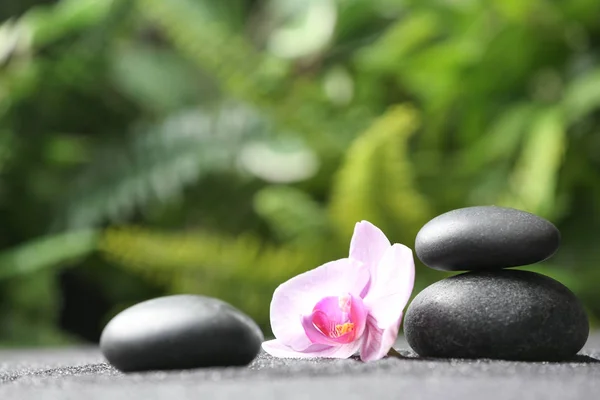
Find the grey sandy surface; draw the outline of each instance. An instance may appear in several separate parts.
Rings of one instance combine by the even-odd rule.
[[[173,400],[200,399],[370,399],[438,399],[442,400],[495,399],[600,399],[600,335],[593,335],[576,360],[562,363],[534,363],[484,360],[427,360],[416,358],[402,339],[395,346],[407,359],[391,358],[365,364],[353,359],[343,360],[289,360],[275,359],[263,353],[248,367],[126,374],[120,373],[107,364],[96,348],[44,350],[18,350],[0,351],[0,399],[87,400],[103,399],[118,400],[166,399]]]

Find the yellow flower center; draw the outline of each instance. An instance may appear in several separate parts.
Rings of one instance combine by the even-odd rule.
[[[353,331],[354,329],[354,323],[353,323],[347,322],[349,323],[339,324],[335,325],[335,330],[336,331],[332,332],[333,336],[337,338],[346,334]]]

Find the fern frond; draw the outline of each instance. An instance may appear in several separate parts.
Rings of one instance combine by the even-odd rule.
[[[146,129],[142,128],[132,136],[105,149],[84,172],[79,175],[61,203],[60,219],[54,224],[71,228],[88,226],[100,223],[106,218],[115,221],[127,216],[136,208],[157,200],[165,201],[179,195],[183,188],[196,181],[204,173],[221,170],[230,166],[242,143],[249,138],[265,131],[262,121],[257,115],[244,108],[227,108],[217,117],[196,111],[184,112],[169,118],[160,125]]]
[[[168,233],[132,227],[107,229],[100,240],[99,248],[102,253],[127,267],[142,271],[164,271],[181,270],[200,271],[208,278],[222,279],[240,275],[247,276],[249,282],[260,281],[280,281],[315,266],[311,261],[319,258],[319,254],[306,254],[305,249],[298,247],[278,247],[266,244],[252,235],[244,235],[237,237],[225,237],[212,233]]]
[[[262,323],[268,322],[268,310],[264,305],[269,303],[274,289],[280,284],[294,275],[316,267],[322,262],[324,257],[319,251],[298,247],[277,247],[263,243],[253,236],[225,237],[203,232],[197,233],[168,233],[130,227],[108,229],[102,237],[99,247],[104,256],[148,278],[168,285],[173,293],[197,293],[221,298],[247,312]]]
[[[274,232],[282,241],[298,243],[313,243],[323,240],[328,233],[329,229],[328,217],[324,209],[304,191],[289,186],[269,186],[256,193],[254,200],[255,209],[262,218],[267,221]]]
[[[379,118],[361,135],[357,138],[348,152],[346,158],[335,179],[330,206],[330,213],[341,237],[349,237],[356,221],[366,219],[379,226],[392,237],[409,241],[414,240],[414,235],[430,215],[429,206],[426,200],[419,192],[415,185],[413,167],[408,156],[409,148],[409,139],[417,127],[417,113],[411,106],[401,105],[391,108]]]
[[[339,129],[341,115],[335,120],[331,118],[332,105],[327,99],[318,83],[310,80],[291,76],[291,66],[285,62],[272,56],[260,53],[242,37],[232,32],[207,12],[203,1],[177,0],[138,0],[139,8],[148,18],[160,25],[166,35],[180,52],[217,79],[223,91],[240,100],[256,105],[269,114],[272,119],[286,128],[302,133],[312,140],[312,146],[323,149],[324,153],[333,149],[338,153],[342,152],[348,136],[335,135],[334,132],[344,132],[349,129]],[[362,121],[363,115],[351,115],[352,120]]]
[[[158,0],[138,0],[139,10],[161,25],[167,35],[173,42],[175,46],[218,77],[222,77],[224,83],[229,83],[234,90],[245,94],[256,93],[264,93],[265,88],[258,88],[257,82],[253,80],[259,71],[254,71],[249,80],[247,76],[242,75],[242,71],[248,72],[259,66],[262,60],[258,53],[240,37],[232,34],[227,27],[218,20],[211,17],[202,1],[176,0],[166,2]]]

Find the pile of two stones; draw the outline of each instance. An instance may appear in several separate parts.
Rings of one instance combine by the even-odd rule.
[[[437,270],[470,272],[444,279],[430,286],[417,295],[406,311],[404,322],[404,333],[409,344],[419,356],[442,358],[483,358],[536,361],[567,360],[573,358],[586,342],[589,332],[589,323],[583,307],[573,293],[559,282],[537,273],[504,268],[534,264],[549,258],[558,250],[561,236],[555,226],[540,217],[514,209],[487,206],[458,209],[439,216],[427,223],[416,236],[415,254],[426,265]],[[179,295],[149,300],[130,307],[113,318],[104,329],[100,344],[102,352],[109,362],[121,371],[140,371],[247,365],[258,355],[263,338],[261,330],[251,318],[223,301],[203,296]]]
[[[582,349],[589,335],[589,322],[582,304],[568,288],[547,276],[523,270],[507,270],[506,268],[531,265],[546,260],[555,254],[560,244],[560,234],[556,227],[547,220],[520,210],[491,206],[482,206],[459,209],[440,215],[426,224],[416,236],[415,251],[417,256],[427,267],[444,271],[470,271],[434,283],[416,296],[406,311],[404,323],[404,333],[409,344],[419,356],[446,358],[485,358],[524,361],[558,361],[571,359]]]

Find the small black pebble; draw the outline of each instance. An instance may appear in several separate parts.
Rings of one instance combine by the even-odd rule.
[[[100,341],[100,348],[107,360],[119,370],[128,372],[135,371],[185,369],[207,367],[247,365],[258,355],[263,339],[263,333],[252,319],[230,305],[218,299],[193,295],[176,295],[149,300],[130,307],[113,318],[104,329]]]

